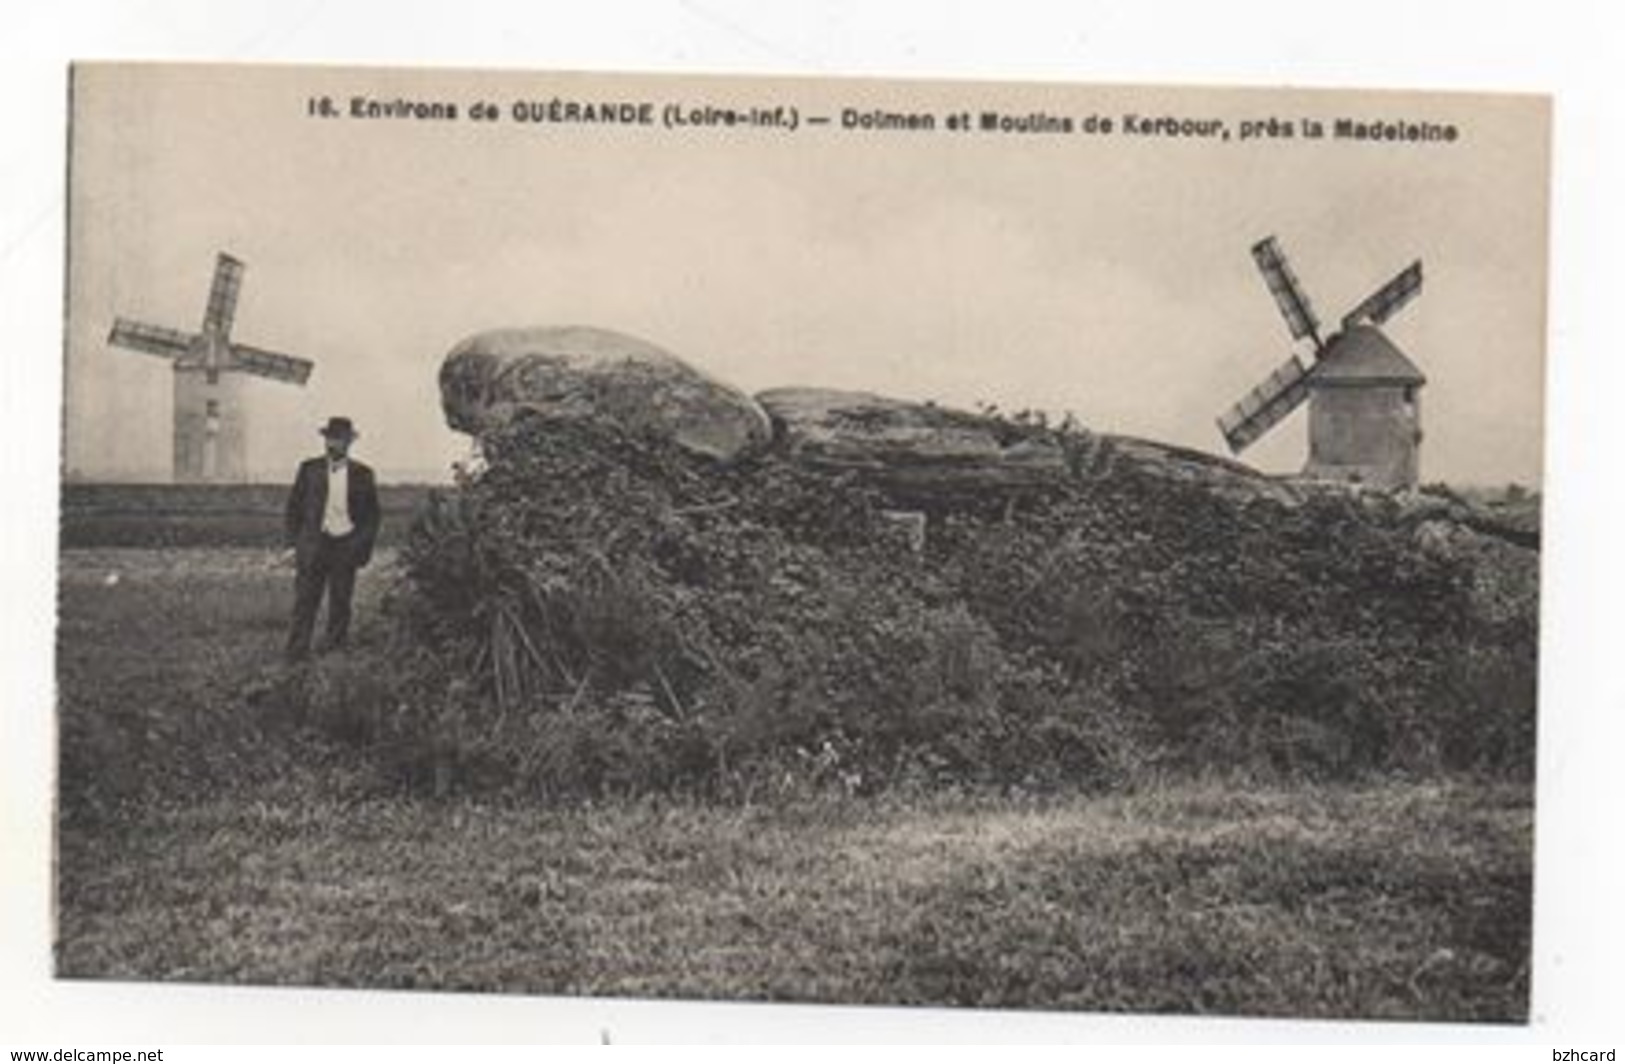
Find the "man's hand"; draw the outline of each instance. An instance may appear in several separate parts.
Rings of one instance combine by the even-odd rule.
[[[292,547],[288,547],[280,551],[273,562],[273,566],[279,568],[291,568],[295,566],[297,554],[296,549]]]

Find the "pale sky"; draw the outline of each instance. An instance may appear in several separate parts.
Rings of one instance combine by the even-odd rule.
[[[1213,419],[1295,349],[1247,253],[1256,238],[1276,234],[1326,326],[1417,256],[1425,261],[1425,292],[1384,329],[1425,373],[1423,480],[1540,483],[1546,272],[1547,107],[1533,97],[886,82],[578,76],[327,68],[90,65],[76,69],[72,138],[66,466],[82,476],[168,477],[171,373],[161,360],[105,345],[114,315],[192,330],[200,320],[217,249],[248,263],[233,338],[316,361],[307,388],[251,381],[249,463],[256,479],[286,480],[329,414],[350,414],[364,433],[357,451],[391,477],[431,475],[468,450],[441,417],[435,377],[443,354],[467,334],[498,327],[583,323],[633,333],[748,391],[796,383],[854,388],[957,405],[1073,411],[1087,426],[1226,453]],[[1235,133],[1249,117],[1452,122],[1462,134],[1454,144],[1196,140],[1159,137],[842,131],[844,109],[1088,116],[1223,117]],[[559,98],[667,102],[791,106],[838,122],[796,132],[516,124],[509,105]],[[309,95],[456,101],[465,114],[458,122],[307,118]],[[1271,472],[1302,466],[1305,416],[1300,411],[1242,457]],[[482,98],[500,105],[499,122],[470,122],[466,107]]]

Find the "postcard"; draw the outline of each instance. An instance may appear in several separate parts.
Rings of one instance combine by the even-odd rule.
[[[1547,98],[1492,94],[236,65],[78,63],[71,76],[58,688],[56,971],[58,978],[698,1000],[1522,1024],[1529,1014],[1550,122]]]

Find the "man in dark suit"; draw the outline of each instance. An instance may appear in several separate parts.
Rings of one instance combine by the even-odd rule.
[[[320,431],[326,441],[325,454],[302,462],[286,504],[286,536],[297,562],[294,610],[285,653],[290,662],[309,658],[315,620],[324,592],[328,600],[327,627],[322,649],[335,649],[346,644],[356,574],[371,558],[381,518],[374,473],[369,467],[347,456],[357,434],[349,417],[332,417]]]

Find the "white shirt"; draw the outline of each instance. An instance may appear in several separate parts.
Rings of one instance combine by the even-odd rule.
[[[344,536],[355,530],[348,510],[348,461],[337,463],[328,462],[328,486],[322,523],[322,533],[332,536]]]

